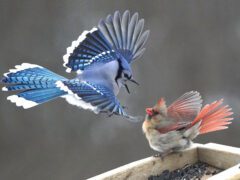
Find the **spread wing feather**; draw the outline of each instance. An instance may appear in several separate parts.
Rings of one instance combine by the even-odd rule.
[[[80,73],[82,71],[90,68],[98,64],[104,64],[122,57],[126,59],[130,63],[134,60],[140,58],[143,54],[145,50],[144,46],[148,38],[149,34],[149,29],[143,32],[144,26],[144,19],[138,19],[138,13],[134,13],[131,17],[129,11],[125,11],[122,15],[117,11],[112,15],[108,15],[106,18],[99,21],[98,26],[93,28],[89,31],[84,31],[79,37],[76,41],[73,41],[71,46],[67,48],[67,53],[63,57],[64,61],[64,65],[67,69],[65,70],[68,72],[75,71]]]
[[[193,121],[200,111],[202,106],[202,100],[200,94],[196,91],[192,91],[186,93],[179,98],[168,107],[168,116],[173,119],[177,121],[178,123],[185,122],[189,122]]]

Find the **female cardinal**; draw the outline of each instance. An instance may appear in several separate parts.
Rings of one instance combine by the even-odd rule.
[[[197,91],[192,91],[186,93],[179,98],[168,107],[167,107],[164,99],[160,98],[156,105],[154,107],[145,109],[147,114],[144,122],[142,128],[151,148],[159,152],[159,156],[162,158],[171,152],[175,152],[189,147],[193,139],[200,134],[208,133],[214,131],[222,130],[227,128],[227,125],[231,123],[232,118],[230,116],[233,114],[228,106],[222,106],[223,100],[216,101],[211,104],[207,104],[201,109],[202,104],[202,100],[200,95]]]

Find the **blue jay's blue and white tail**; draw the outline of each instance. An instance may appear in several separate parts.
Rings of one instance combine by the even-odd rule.
[[[7,99],[14,103],[18,106],[22,106],[25,109],[30,108],[39,104],[46,102],[55,98],[66,94],[66,92],[59,89],[55,84],[57,81],[66,80],[66,78],[56,74],[43,67],[33,64],[23,63],[23,64],[15,66],[16,69],[10,69],[8,73],[5,73],[3,78],[2,78],[1,82],[8,84],[8,86],[2,88],[3,91],[23,91],[15,95],[8,96]]]

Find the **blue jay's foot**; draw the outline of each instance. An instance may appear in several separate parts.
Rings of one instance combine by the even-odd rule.
[[[126,110],[129,108],[126,106],[122,106],[123,109]]]
[[[142,122],[144,121],[144,117],[140,116],[132,116],[129,115],[125,117],[129,119],[128,120],[135,123],[143,121]]]
[[[109,112],[107,116],[109,117],[112,117],[114,114],[112,111],[110,114]]]

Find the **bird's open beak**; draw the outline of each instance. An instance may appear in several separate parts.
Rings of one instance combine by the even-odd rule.
[[[139,86],[139,84],[136,80],[132,79],[130,79],[128,80]]]
[[[129,88],[128,88],[127,84],[124,84],[125,87],[128,93],[130,94]]]
[[[150,116],[154,115],[153,114],[153,112],[152,108],[146,108],[146,113]]]

